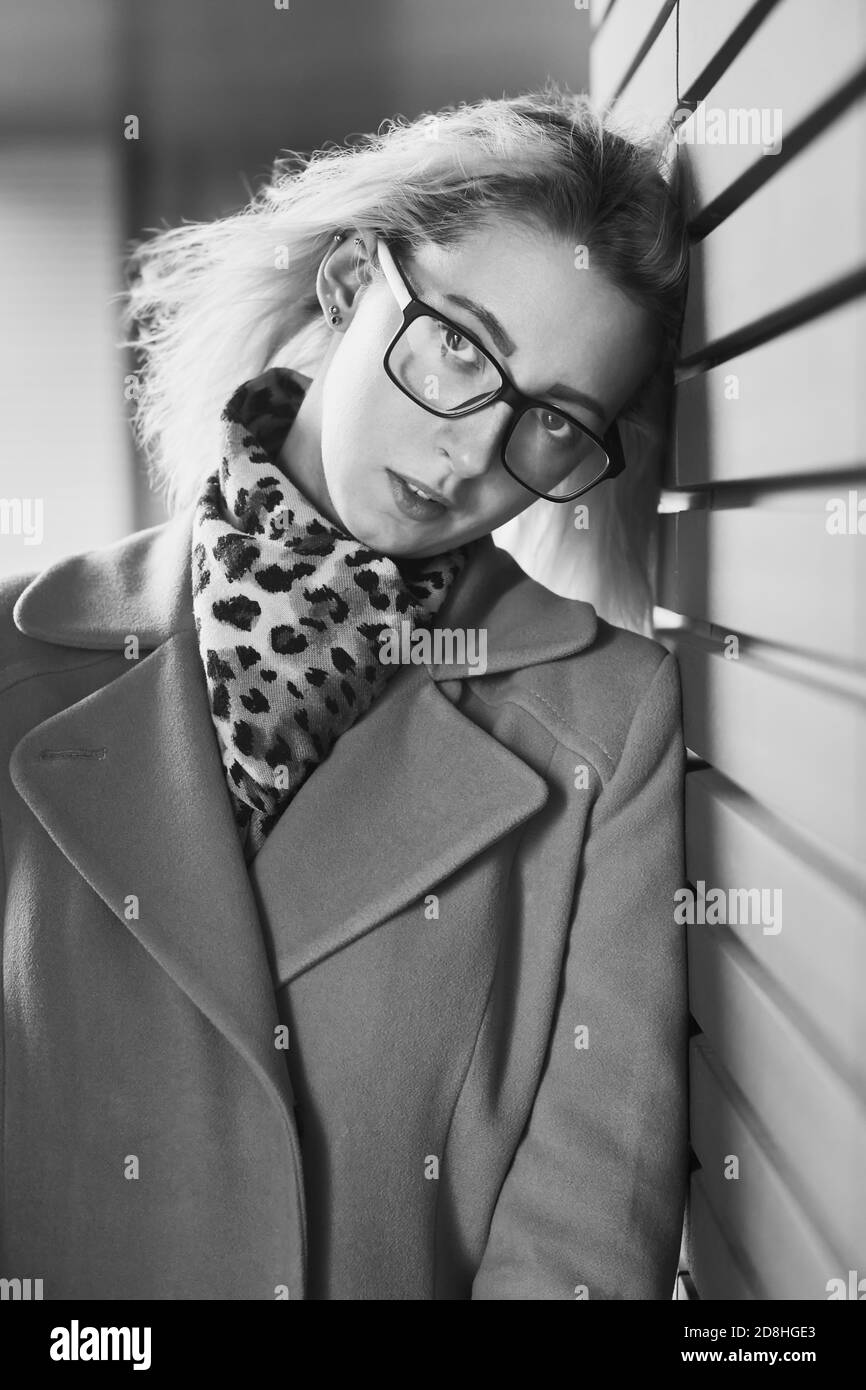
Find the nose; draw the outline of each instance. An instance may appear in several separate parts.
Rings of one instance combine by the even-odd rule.
[[[469,478],[482,475],[499,460],[502,440],[511,411],[510,407],[502,403],[496,403],[464,417],[453,419],[442,419],[437,442],[450,459],[452,470],[459,478]]]

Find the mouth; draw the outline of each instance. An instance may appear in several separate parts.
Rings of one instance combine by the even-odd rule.
[[[439,494],[413,479],[406,478],[386,468],[392,494],[397,505],[404,514],[415,520],[423,520],[434,519],[445,515],[451,505]]]

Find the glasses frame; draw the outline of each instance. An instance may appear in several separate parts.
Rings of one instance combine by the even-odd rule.
[[[402,313],[403,321],[388,345],[383,360],[383,367],[388,377],[401,392],[427,412],[441,418],[455,419],[470,415],[501,400],[512,408],[513,417],[500,445],[500,462],[512,478],[537,497],[556,503],[569,503],[604,481],[622,473],[626,466],[618,427],[614,420],[604,436],[599,436],[585,424],[559,407],[521,392],[501,365],[473,333],[424,301],[415,293],[387,243],[381,237],[377,239],[378,258],[385,278]],[[390,359],[394,349],[411,323],[421,317],[431,317],[471,343],[491,364],[499,374],[501,385],[494,393],[480,403],[448,411],[438,409],[409,391],[391,370]],[[560,416],[589,437],[605,454],[607,466],[597,479],[566,496],[554,497],[533,487],[510,468],[505,457],[508,443],[524,414],[534,409],[540,409]]]

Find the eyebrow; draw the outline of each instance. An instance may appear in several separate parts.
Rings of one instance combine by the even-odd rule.
[[[450,302],[466,309],[474,315],[484,326],[499,350],[506,356],[512,356],[516,350],[516,346],[499,321],[488,309],[467,297],[457,294],[450,293],[444,296]]]
[[[516,346],[500,322],[491,311],[469,298],[458,294],[449,293],[443,297],[451,303],[466,309],[476,317],[487,330],[498,349],[507,357],[512,356],[516,350]],[[585,393],[561,383],[557,382],[544,393],[583,406],[592,411],[603,421],[607,418],[605,410],[597,400]],[[411,287],[418,298],[416,286],[409,281]]]
[[[549,390],[550,394],[586,407],[595,413],[603,422],[607,418],[605,410],[601,404],[594,398],[584,393],[560,383],[555,383]]]
[[[516,346],[499,321],[488,309],[467,297],[457,294],[448,294],[444,297],[452,303],[464,308],[473,314],[484,326],[500,351],[506,356],[512,356],[516,350]],[[602,420],[606,419],[605,411],[601,404],[592,397],[585,393],[557,381],[543,394],[555,396],[590,409]]]

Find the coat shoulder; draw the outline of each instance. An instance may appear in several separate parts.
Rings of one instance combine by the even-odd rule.
[[[22,597],[45,570],[34,570],[0,578],[0,693],[28,678],[56,670],[78,667],[93,659],[93,654],[80,649],[64,647],[31,635],[21,629],[16,622],[16,611]]]
[[[14,615],[16,605],[20,597],[38,575],[38,570],[0,577],[0,689],[8,684],[8,680],[18,668],[21,663],[29,660],[38,661],[39,654],[44,650],[44,644],[29,637],[20,631],[15,622]]]
[[[642,705],[646,704],[646,718],[666,726],[681,725],[681,700],[678,665],[675,654],[657,640],[613,624],[595,614],[595,635],[591,642],[570,654],[526,665],[509,672],[475,684],[482,700],[488,692],[497,703],[512,702],[521,706],[552,733],[560,744],[592,758],[605,782],[617,767],[630,731]],[[585,625],[586,602],[552,594],[535,581],[527,579],[522,601],[536,609],[539,633],[543,631],[552,607],[556,608],[556,624],[559,629],[572,615],[575,626]]]

